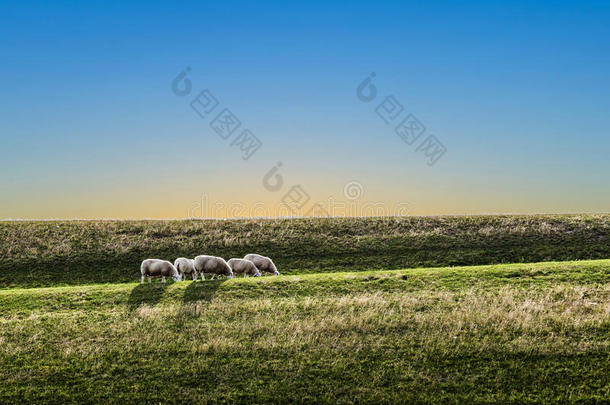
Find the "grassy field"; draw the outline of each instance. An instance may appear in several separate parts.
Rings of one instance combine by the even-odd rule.
[[[610,215],[539,215],[535,216],[416,217],[352,219],[347,218],[282,220],[184,221],[84,221],[0,222],[0,287],[37,287],[112,282],[130,282],[138,278],[140,262],[145,258],[156,257],[172,260],[179,256],[193,257],[199,254],[210,254],[231,258],[254,252],[265,254],[273,258],[282,274],[291,274],[443,266],[472,265],[610,258]]]
[[[136,283],[98,284],[44,288],[14,288],[0,290],[0,403],[50,402],[55,403],[184,403],[283,403],[512,402],[597,403],[610,400],[610,260],[330,273],[211,281],[142,285]]]
[[[0,403],[339,403],[556,402],[600,403],[610,401],[610,260],[589,260],[610,258],[610,215],[543,215],[535,216],[429,217],[398,218],[199,221],[74,221],[0,222]],[[252,252],[272,256],[283,276],[198,282],[138,284],[141,259],[213,254],[229,258]]]

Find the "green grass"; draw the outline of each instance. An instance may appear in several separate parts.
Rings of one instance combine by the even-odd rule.
[[[283,274],[290,274],[445,266],[597,259],[610,258],[610,215],[536,215],[532,216],[345,218],[283,220],[137,221],[78,221],[0,222],[0,287],[32,287],[128,282],[138,278],[140,262],[146,258],[155,257],[173,260],[179,256],[193,257],[199,254],[210,254],[229,258],[255,252],[271,256]]]
[[[564,402],[598,403],[610,401],[610,260],[348,272],[163,284],[114,283],[42,288],[13,288],[0,290],[0,403],[167,403],[330,403]]]
[[[610,215],[509,216],[211,221],[78,221],[0,222],[0,403],[445,403],[610,402],[610,259],[610,252]],[[139,264],[145,257],[173,258],[201,254],[238,257],[252,251],[272,256],[283,275],[275,277],[139,285]]]

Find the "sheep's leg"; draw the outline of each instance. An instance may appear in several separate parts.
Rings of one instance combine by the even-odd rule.
[[[216,275],[217,274],[213,274],[211,278],[211,280],[215,280],[214,279]]]
[[[151,283],[152,279],[151,276],[148,276],[147,279],[148,279],[148,283]]]
[[[166,283],[166,279],[165,276],[162,276],[162,283]]]
[[[247,278],[248,276],[248,274],[246,273],[244,273],[244,278]]]
[[[192,280],[195,282],[197,279],[197,274],[198,273],[194,272],[192,274]],[[202,279],[203,277],[203,272],[202,274]]]
[[[143,274],[141,277],[141,284],[144,283],[145,277]]]

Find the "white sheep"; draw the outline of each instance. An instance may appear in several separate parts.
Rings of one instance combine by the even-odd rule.
[[[174,265],[180,274],[181,276],[181,280],[185,280],[186,275],[191,275],[193,280],[196,281],[198,276],[197,272],[194,267],[194,260],[182,257],[181,257],[174,260]]]
[[[164,284],[166,281],[166,277],[172,277],[174,281],[180,281],[180,275],[177,270],[171,262],[163,260],[157,259],[147,259],[142,262],[141,267],[141,283],[143,283],[146,276],[150,284],[152,277],[161,277]]]
[[[236,258],[231,258],[227,263],[231,268],[234,274],[243,274],[245,278],[251,275],[255,277],[260,277],[261,273],[252,261],[244,259]]]
[[[272,260],[268,257],[263,256],[258,254],[248,254],[243,258],[253,262],[254,264],[261,272],[270,273],[277,276],[280,274],[277,269]]]
[[[233,272],[227,263],[223,258],[219,257],[204,255],[199,255],[194,260],[194,267],[197,272],[201,274],[203,281],[204,279],[204,273],[211,273],[213,274],[211,279],[213,280],[216,275],[223,275],[233,279]]]

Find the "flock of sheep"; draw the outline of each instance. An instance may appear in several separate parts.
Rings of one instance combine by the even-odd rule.
[[[147,277],[150,284],[152,277],[162,277],[162,282],[166,282],[166,277],[170,277],[175,281],[185,280],[188,275],[192,275],[192,280],[195,281],[200,273],[202,280],[205,280],[204,273],[212,274],[212,280],[217,275],[222,275],[231,278],[236,274],[242,274],[246,277],[251,276],[258,277],[262,275],[262,272],[276,275],[280,275],[276,267],[270,258],[256,254],[248,254],[243,259],[239,258],[232,258],[228,262],[220,257],[205,255],[196,256],[195,259],[181,258],[176,259],[173,265],[170,261],[158,259],[147,259],[142,262],[141,267],[141,284]]]

